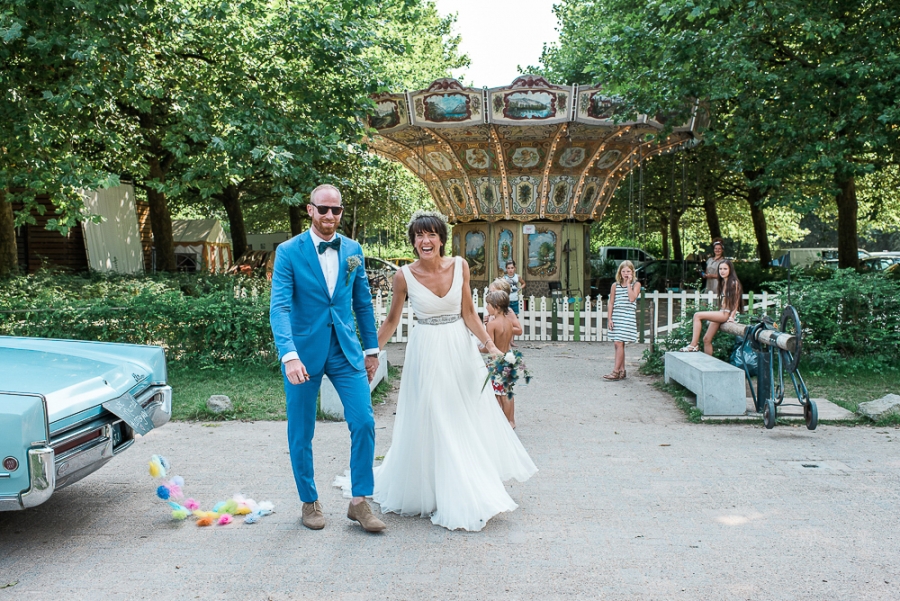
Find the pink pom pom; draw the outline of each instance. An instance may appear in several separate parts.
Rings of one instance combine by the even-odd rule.
[[[173,482],[166,483],[166,486],[170,493],[171,498],[179,499],[183,497],[183,493],[181,487]]]
[[[232,516],[229,514],[224,514],[219,517],[218,522],[219,525],[226,525],[231,523],[232,521]]]
[[[184,503],[184,506],[191,511],[199,509],[199,503],[192,498],[188,498]]]

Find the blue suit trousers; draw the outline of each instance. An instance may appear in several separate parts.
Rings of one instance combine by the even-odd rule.
[[[344,414],[351,436],[351,454],[350,465],[353,496],[370,496],[374,487],[373,472],[375,436],[374,430],[375,424],[366,369],[357,369],[348,361],[332,329],[331,341],[323,372],[309,374],[311,378],[302,384],[293,385],[284,377],[288,427],[288,442],[294,477],[301,501],[311,503],[318,499],[314,478],[312,443],[316,423],[317,401],[323,376],[327,374],[340,397],[344,410]]]

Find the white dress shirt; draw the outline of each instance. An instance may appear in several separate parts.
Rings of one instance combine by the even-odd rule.
[[[333,296],[338,277],[339,265],[339,252],[333,248],[327,248],[324,253],[318,253],[319,242],[329,242],[316,235],[312,229],[309,230],[311,240],[313,244],[328,288],[329,296]],[[281,360],[284,363],[299,358],[298,354],[294,351],[290,351],[283,356]],[[379,353],[379,348],[365,349],[364,354],[368,356],[373,355],[377,356]]]
[[[310,235],[321,267],[323,272],[328,290],[329,296],[333,296],[338,276],[339,262],[339,254],[337,250],[333,248],[327,248],[324,253],[319,254],[318,250],[320,242],[329,242],[316,235],[311,228]]]

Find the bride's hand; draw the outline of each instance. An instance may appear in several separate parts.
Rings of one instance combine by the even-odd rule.
[[[485,344],[485,349],[487,353],[493,355],[497,355],[502,354],[496,346],[493,340],[488,340]]]

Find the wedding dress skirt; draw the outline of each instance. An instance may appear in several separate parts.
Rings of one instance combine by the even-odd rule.
[[[508,494],[503,482],[513,478],[521,482],[527,480],[537,469],[503,414],[489,383],[485,386],[487,371],[476,341],[461,319],[438,325],[418,324],[410,332],[403,369],[391,446],[381,466],[375,468],[374,500],[383,512],[430,517],[433,523],[449,529],[481,530],[489,519],[498,513],[515,510],[517,505]],[[439,297],[417,282],[406,267],[404,273],[413,307],[420,320],[438,316],[459,315],[462,283],[461,259],[457,259],[453,284],[447,296]],[[349,482],[336,482],[349,490]]]

